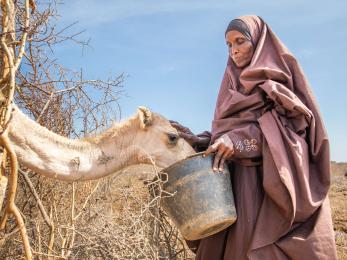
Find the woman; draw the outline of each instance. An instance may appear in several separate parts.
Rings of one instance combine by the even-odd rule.
[[[276,36],[262,19],[256,16],[245,16],[231,21],[226,31],[225,36],[229,51],[229,58],[219,93],[211,133],[206,132],[198,136],[193,135],[189,130],[176,122],[172,122],[183,137],[198,149],[204,150],[204,145],[211,144],[205,152],[205,156],[215,151],[213,169],[219,171],[225,160],[230,168],[238,220],[230,228],[202,240],[188,242],[192,249],[196,251],[196,259],[308,259],[337,259],[329,203],[327,196],[330,183],[330,164],[328,138],[316,102],[302,70],[293,56]]]

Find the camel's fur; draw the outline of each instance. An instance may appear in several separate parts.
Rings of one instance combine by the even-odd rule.
[[[20,162],[40,174],[53,178],[69,181],[85,180],[96,179],[113,173],[123,167],[138,163],[152,162],[156,163],[158,167],[165,167],[193,153],[193,149],[181,138],[174,144],[170,143],[168,139],[168,134],[171,133],[177,134],[177,132],[164,117],[158,114],[150,112],[147,108],[140,107],[137,114],[125,121],[114,125],[104,132],[93,138],[79,139],[70,139],[56,134],[43,127],[23,114],[15,105],[13,111],[12,118],[9,125],[9,136]]]

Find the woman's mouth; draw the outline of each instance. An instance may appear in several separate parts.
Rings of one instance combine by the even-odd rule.
[[[238,63],[242,63],[242,57],[234,57],[233,59],[235,63],[240,64]]]

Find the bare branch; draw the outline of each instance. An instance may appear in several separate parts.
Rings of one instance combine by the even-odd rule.
[[[24,178],[31,191],[37,202],[42,215],[48,226],[49,225],[51,228],[52,224],[49,217],[48,216],[40,199],[38,194],[37,194],[36,190],[33,185],[29,177],[28,176],[28,172],[25,172],[20,169],[19,170],[19,171]]]

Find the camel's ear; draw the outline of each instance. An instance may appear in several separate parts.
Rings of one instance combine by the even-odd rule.
[[[151,111],[147,108],[142,106],[139,106],[138,109],[140,122],[141,128],[145,128],[150,125],[152,124],[152,115]]]

